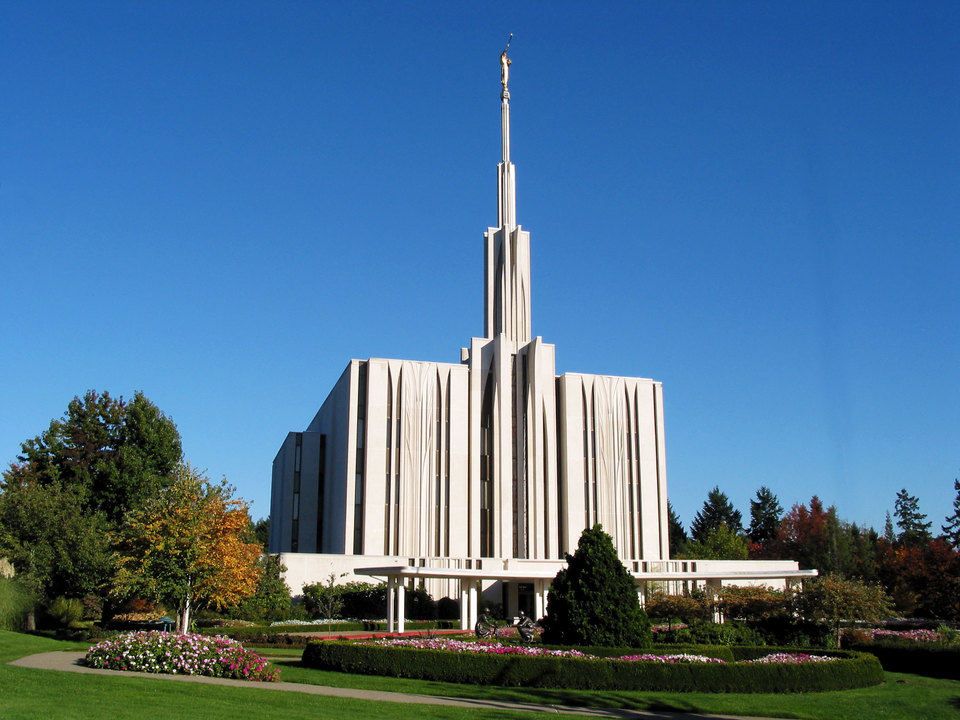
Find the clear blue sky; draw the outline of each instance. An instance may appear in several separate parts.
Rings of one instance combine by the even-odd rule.
[[[534,333],[557,345],[557,370],[656,378],[664,384],[669,497],[687,525],[715,484],[748,516],[749,500],[765,484],[788,506],[817,494],[843,518],[880,527],[900,487],[914,493],[937,529],[951,509],[960,452],[960,2],[860,2],[399,3],[393,2],[8,2],[0,6],[0,455],[4,464],[88,388],[128,397],[140,389],[178,424],[188,460],[234,483],[257,517],[268,515],[271,462],[287,431],[304,429],[350,358],[386,357],[455,362],[471,336],[482,334],[482,231],[496,221],[496,164],[499,158],[499,53],[511,31],[513,155],[518,171],[518,220],[532,233]]]

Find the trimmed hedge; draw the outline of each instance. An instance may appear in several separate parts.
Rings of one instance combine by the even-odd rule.
[[[883,670],[876,658],[868,654],[849,651],[825,651],[821,653],[842,658],[830,663],[723,664],[632,662],[626,661],[469,653],[371,645],[339,641],[312,641],[305,649],[302,662],[305,666],[325,670],[474,684],[596,690],[613,690],[731,692],[798,692],[836,690],[875,685],[883,682]],[[780,648],[740,646],[713,650],[730,652],[736,660],[754,659],[784,649]],[[653,652],[674,653],[676,648],[655,648]]]
[[[874,642],[849,643],[849,649],[874,655],[886,671],[916,674],[929,677],[960,680],[960,647],[939,645],[908,641],[883,640]]]

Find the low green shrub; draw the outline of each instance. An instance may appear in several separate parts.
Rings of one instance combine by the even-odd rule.
[[[60,640],[80,641],[81,642],[101,639],[106,636],[100,631],[100,627],[90,621],[86,621],[81,623],[67,627],[60,627],[46,631],[53,637]]]
[[[868,654],[845,651],[824,652],[840,659],[829,662],[749,664],[739,662],[723,664],[636,662],[615,660],[486,653],[482,654],[385,646],[337,641],[313,641],[306,646],[302,661],[305,666],[326,670],[463,683],[596,690],[616,690],[728,692],[798,692],[835,690],[879,684],[883,679],[883,670],[875,658]],[[772,648],[727,648],[738,660],[751,659],[771,653]]]
[[[954,628],[945,624],[940,624],[935,628],[935,632],[942,636],[947,643],[956,643],[960,642],[960,633]]]
[[[831,627],[827,624],[795,617],[774,616],[762,619],[747,621],[746,625],[759,634],[766,644],[794,647],[813,648],[835,647],[835,635]]]
[[[75,598],[56,597],[46,608],[46,615],[55,623],[61,627],[76,629],[80,629],[80,623],[84,615],[85,608],[82,600]]]
[[[729,622],[721,624],[712,622],[696,621],[685,627],[661,630],[657,634],[658,643],[697,645],[765,645],[766,641],[763,635],[757,631],[741,623]]]

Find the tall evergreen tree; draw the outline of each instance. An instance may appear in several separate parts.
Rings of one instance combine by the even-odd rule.
[[[897,518],[897,526],[901,529],[898,539],[901,544],[911,546],[922,544],[930,539],[930,532],[931,522],[924,522],[927,516],[920,512],[918,498],[908,494],[904,487],[897,495],[895,503],[894,513]]]
[[[891,515],[888,509],[886,513],[884,529],[883,538],[887,543],[892,545],[896,540],[896,535]]]
[[[258,519],[251,527],[251,532],[257,543],[261,545],[264,554],[269,554],[270,517]]]
[[[878,549],[879,534],[871,527],[865,526],[861,527],[853,523],[848,525],[849,531],[849,544],[850,558],[848,566],[843,569],[843,575],[848,578],[859,579],[866,582],[872,582],[877,579],[878,559],[879,547]]]
[[[822,573],[846,577],[852,574],[852,568],[854,564],[852,525],[840,519],[834,506],[830,506],[827,510],[821,549],[821,557],[815,561],[815,565]]]
[[[941,528],[945,538],[956,548],[960,548],[960,479],[954,479],[954,487],[956,494],[953,504],[954,513],[946,518],[946,524],[942,525]]]
[[[729,530],[736,534],[742,534],[742,514],[734,508],[728,497],[715,486],[708,494],[708,498],[700,512],[696,515],[691,525],[691,534],[693,539],[700,542],[704,541],[710,533],[722,524],[726,525]]]
[[[748,531],[748,535],[751,541],[762,545],[776,538],[779,532],[781,517],[783,513],[783,509],[776,496],[769,488],[763,486],[756,492],[756,500],[751,500],[750,505],[751,522]]]
[[[676,557],[682,552],[689,539],[681,521],[672,506],[669,500],[668,502],[669,551],[671,558]]]

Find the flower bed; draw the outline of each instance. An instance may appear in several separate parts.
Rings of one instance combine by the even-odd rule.
[[[653,654],[649,653],[614,656],[603,658],[573,649],[565,650],[548,648],[543,646],[513,645],[491,642],[435,638],[395,638],[383,639],[361,644],[373,644],[384,647],[406,647],[427,650],[441,650],[482,654],[511,655],[519,655],[533,657],[558,657],[633,662],[676,663],[727,663],[725,659],[698,654],[682,653]],[[766,655],[756,659],[742,661],[748,663],[783,663],[796,664],[812,662],[828,662],[838,660],[836,656],[814,655],[798,652],[780,652]]]
[[[839,659],[835,656],[815,655],[799,652],[781,652],[771,654],[752,660],[744,660],[745,663],[779,663],[792,664],[817,663],[835,661]]]
[[[226,637],[167,633],[155,631],[125,633],[100,643],[89,650],[83,663],[95,668],[168,674],[198,675],[256,681],[279,681],[279,671],[271,667],[267,660],[252,652],[244,649],[238,642]]]
[[[578,650],[434,638],[403,639],[368,642],[314,641],[307,645],[302,661],[305,666],[328,670],[463,683],[579,689],[732,692],[796,692],[843,689],[877,684],[883,681],[882,669],[875,658],[863,653],[832,651],[815,656],[798,651],[775,648],[738,647],[734,656],[729,648],[705,648],[706,654],[685,647],[684,651],[631,653],[623,649],[609,658]],[[715,657],[723,651],[727,658]]]

